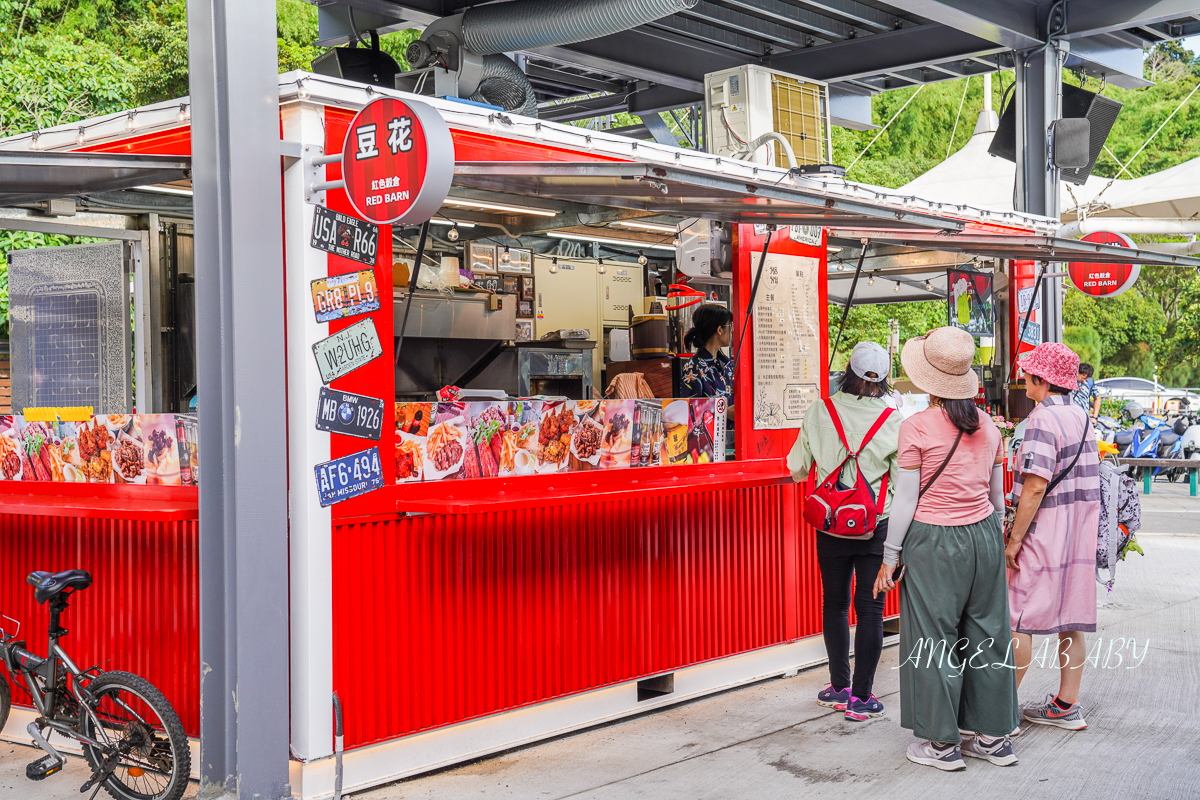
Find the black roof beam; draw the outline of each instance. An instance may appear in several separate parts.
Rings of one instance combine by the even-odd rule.
[[[720,4],[766,21],[830,40],[838,40],[870,34],[869,30],[860,30],[856,27],[826,16],[820,15],[781,0],[719,0]],[[701,2],[698,6],[713,4]]]
[[[575,87],[577,91],[588,92],[618,92],[623,90],[624,86],[618,82],[601,80],[539,65],[526,63],[526,75],[532,80],[536,80],[561,86],[568,86]]]
[[[943,62],[998,53],[1005,48],[967,33],[939,25],[930,24],[886,32],[855,40],[848,40],[771,56],[762,60],[768,67],[818,80],[834,82],[855,79],[868,79],[886,72],[896,72],[921,67],[934,62]]]
[[[701,20],[760,41],[785,47],[790,49],[804,45],[804,35],[794,28],[787,27],[777,22],[743,12],[745,6],[756,7],[755,3],[743,2],[739,0],[729,3],[730,8],[701,0],[690,10],[681,12],[681,15]],[[769,3],[775,0],[757,0],[761,3]]]
[[[1040,46],[1042,42],[1038,30],[1036,5],[1021,2],[987,0],[902,0],[896,3],[907,11],[948,27],[1009,48],[1019,50]],[[1075,15],[1078,4],[1069,4],[1068,9],[1068,21]]]
[[[705,21],[676,14],[659,20],[645,27],[666,31],[670,31],[706,44],[713,45],[743,54],[742,63],[746,61],[745,56],[749,56],[753,59],[761,57],[770,51],[769,46],[762,40]]]
[[[897,19],[903,25],[905,21],[888,12],[851,0],[795,0],[799,4],[809,7],[822,14],[829,14],[861,26],[879,31],[891,30],[897,27]]]
[[[1072,39],[1151,25],[1159,23],[1184,22],[1192,20],[1198,9],[1195,0],[1140,0],[1136,2],[1126,0],[1122,2],[1068,3],[1067,32],[1063,38]],[[1187,34],[1181,31],[1181,36]]]

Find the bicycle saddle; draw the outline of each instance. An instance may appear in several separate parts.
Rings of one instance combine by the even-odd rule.
[[[90,573],[84,570],[75,569],[54,573],[39,571],[31,572],[27,578],[27,583],[35,587],[35,598],[40,605],[48,600],[52,599],[67,589],[80,590],[88,588],[91,584],[93,579]]]

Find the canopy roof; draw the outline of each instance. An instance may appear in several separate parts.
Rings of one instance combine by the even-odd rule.
[[[190,158],[181,156],[23,151],[0,151],[0,206],[34,202],[63,197],[104,192],[178,180],[190,176]]]

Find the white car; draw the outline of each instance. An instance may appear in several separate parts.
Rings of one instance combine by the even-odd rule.
[[[1147,409],[1162,408],[1168,400],[1179,399],[1182,408],[1185,400],[1188,407],[1194,410],[1200,408],[1200,395],[1181,389],[1170,388],[1149,379],[1133,377],[1115,377],[1102,379],[1095,382],[1096,387],[1100,390],[1101,397],[1109,397],[1127,402],[1136,401]]]

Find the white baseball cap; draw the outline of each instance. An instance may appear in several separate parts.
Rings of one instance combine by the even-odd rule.
[[[849,362],[849,367],[858,377],[871,382],[880,382],[885,380],[890,371],[890,359],[884,348],[877,343],[869,341],[857,343],[852,351]],[[878,377],[871,377],[866,373],[873,373]]]

